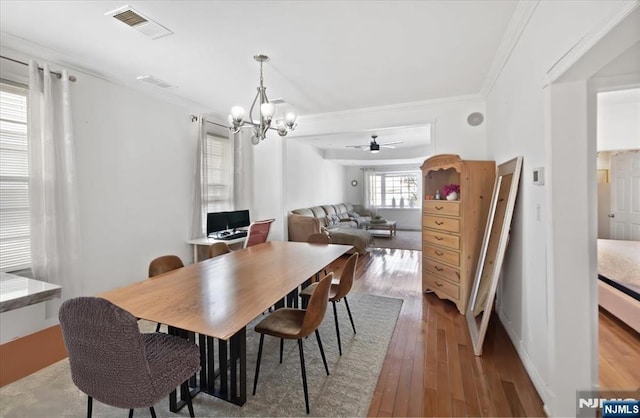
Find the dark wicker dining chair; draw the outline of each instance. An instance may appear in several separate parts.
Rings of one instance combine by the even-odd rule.
[[[261,333],[254,382],[253,394],[255,396],[258,379],[264,339],[265,334],[280,338],[280,362],[282,362],[284,339],[297,339],[299,349],[306,413],[310,414],[303,345],[303,339],[314,332],[317,340],[326,372],[329,376],[329,371],[318,329],[324,317],[328,303],[329,290],[333,276],[332,272],[315,285],[316,290],[310,298],[307,309],[281,308],[272,313],[255,326],[255,331]]]
[[[161,274],[184,267],[182,260],[176,255],[166,255],[155,258],[151,261],[149,265],[148,277],[153,278]],[[156,332],[160,331],[161,324],[159,322],[156,327]]]
[[[329,295],[329,301],[332,302],[339,352],[340,355],[342,355],[341,341],[340,334],[336,303],[343,299],[345,303],[354,334],[356,334],[356,330],[353,319],[347,299],[347,295],[350,291],[355,277],[358,254],[357,252],[351,255],[345,264],[344,269],[337,283],[332,283]],[[314,283],[302,290],[300,296],[303,300],[303,307],[314,292],[317,283]]]
[[[135,317],[128,312],[103,298],[91,297],[79,297],[65,301],[58,312],[65,345],[67,349],[72,379],[75,385],[88,396],[87,416],[91,418],[93,398],[105,404],[120,408],[128,408],[130,418],[135,408],[149,408],[152,416],[156,417],[153,405],[180,386],[185,394],[190,416],[194,416],[187,380],[200,369],[200,358],[198,346],[182,338],[162,333],[141,334]]]

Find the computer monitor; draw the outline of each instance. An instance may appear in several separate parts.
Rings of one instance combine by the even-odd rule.
[[[223,231],[228,229],[228,225],[229,221],[228,212],[215,212],[207,214],[207,236],[215,232]]]
[[[244,227],[248,227],[250,224],[250,217],[249,210],[238,210],[229,212],[228,213],[228,227],[235,229]]]

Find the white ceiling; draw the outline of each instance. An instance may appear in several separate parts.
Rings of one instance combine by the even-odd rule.
[[[8,47],[20,42],[21,50],[138,89],[149,91],[158,88],[139,84],[135,77],[149,74],[177,86],[167,91],[154,92],[174,101],[191,104],[196,112],[209,113],[225,119],[231,105],[241,105],[248,109],[256,91],[259,67],[252,57],[259,52],[272,57],[264,69],[264,81],[269,98],[284,98],[301,116],[476,94],[480,93],[506,29],[517,5],[517,1],[194,1],[24,1],[1,0],[0,5],[1,46]],[[173,35],[154,40],[104,14],[126,4],[171,30]],[[412,147],[412,127],[406,132],[397,131],[378,132],[380,143],[398,139],[405,141],[398,148]],[[372,125],[370,130],[348,134],[345,141],[365,144],[378,127]],[[332,137],[307,140],[330,150]],[[29,40],[27,51],[22,40]],[[44,56],[41,46],[49,50]]]

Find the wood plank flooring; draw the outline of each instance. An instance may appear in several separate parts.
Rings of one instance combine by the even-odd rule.
[[[640,364],[640,334],[623,323],[607,311],[601,308],[599,312],[599,379],[600,387],[604,389],[613,389],[640,390],[640,368],[636,366]]]
[[[360,258],[353,291],[400,298],[404,301],[369,410],[368,416],[545,416],[541,401],[505,331],[495,315],[489,328],[482,357],[475,357],[465,319],[450,302],[441,300],[433,294],[424,295],[421,291],[421,252],[395,249],[373,249],[372,254]],[[332,268],[339,271],[344,260],[340,259]]]
[[[395,249],[374,249],[371,254],[360,258],[353,290],[383,296],[401,298],[404,302],[370,406],[368,416],[545,416],[542,403],[497,315],[493,315],[486,338],[482,357],[475,357],[464,316],[459,314],[454,305],[431,294],[424,295],[421,291],[421,252]],[[640,336],[606,312],[600,311],[600,387],[605,388],[640,388],[640,369],[629,366],[640,363]],[[330,267],[339,272],[346,258],[342,258]]]

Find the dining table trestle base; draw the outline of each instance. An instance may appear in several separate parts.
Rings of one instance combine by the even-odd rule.
[[[189,380],[189,393],[192,398],[198,393],[203,392],[239,406],[243,406],[246,401],[246,326],[234,334],[228,341],[203,335],[197,335],[197,342],[200,348],[201,370]],[[188,396],[184,387],[181,387],[179,400],[176,389],[170,395],[170,411],[176,413],[186,405]],[[195,333],[186,331],[173,327],[169,327],[169,333],[194,341],[196,338]]]

